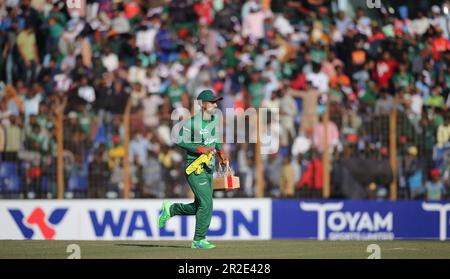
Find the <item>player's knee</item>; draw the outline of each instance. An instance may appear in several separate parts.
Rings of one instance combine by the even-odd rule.
[[[200,202],[198,208],[198,210],[203,210],[207,211],[212,210],[212,204],[211,202],[207,202],[203,201],[205,202]]]

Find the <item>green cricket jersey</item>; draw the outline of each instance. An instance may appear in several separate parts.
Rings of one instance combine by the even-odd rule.
[[[220,137],[218,116],[213,115],[210,120],[206,120],[202,118],[202,112],[200,112],[195,115],[186,121],[182,128],[180,132],[180,138],[177,145],[187,151],[186,165],[188,165],[202,154],[197,151],[198,146],[214,147],[218,151],[222,149],[223,144]]]

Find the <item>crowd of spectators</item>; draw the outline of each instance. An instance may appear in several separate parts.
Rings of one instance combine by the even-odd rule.
[[[180,107],[192,111],[196,94],[208,87],[224,97],[221,108],[259,108],[278,109],[280,148],[272,154],[262,156],[267,197],[321,197],[324,167],[321,154],[330,152],[332,198],[387,198],[394,175],[389,159],[389,118],[395,109],[397,116],[397,184],[401,198],[443,199],[448,195],[450,168],[450,77],[449,4],[433,5],[431,9],[383,6],[372,11],[338,0],[282,1],[278,0],[204,0],[140,1],[112,0],[86,1],[86,11],[69,13],[63,0],[0,0],[0,191],[16,191],[23,198],[46,198],[56,196],[58,109],[63,108],[62,136],[66,197],[113,198],[123,196],[124,160],[129,161],[132,196],[138,198],[186,197],[190,194],[184,177],[184,153],[171,142],[172,112]],[[231,155],[232,168],[241,178],[241,190],[227,193],[231,196],[255,197],[255,144],[229,143],[225,147]],[[123,120],[130,103],[130,131],[129,156],[125,159]],[[324,130],[328,131],[328,150],[324,150]],[[323,120],[328,107],[330,121]]]

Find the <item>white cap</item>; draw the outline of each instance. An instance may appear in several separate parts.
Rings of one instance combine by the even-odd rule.
[[[431,9],[433,13],[440,13],[441,11],[440,7],[436,5],[433,5]]]
[[[249,3],[249,10],[252,12],[256,12],[260,10],[261,8],[259,4],[253,1]]]
[[[71,118],[77,118],[77,113],[73,111],[71,111],[70,113],[69,111],[68,117]]]

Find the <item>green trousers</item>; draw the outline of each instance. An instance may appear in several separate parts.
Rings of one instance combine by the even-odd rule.
[[[196,241],[207,238],[206,236],[211,220],[213,208],[213,170],[205,169],[199,176],[192,172],[189,176],[185,174],[188,182],[194,194],[195,198],[194,202],[187,204],[177,203],[173,204],[170,210],[171,212],[171,216],[180,215],[196,215],[196,223],[194,239]]]

